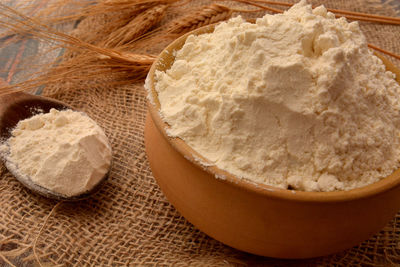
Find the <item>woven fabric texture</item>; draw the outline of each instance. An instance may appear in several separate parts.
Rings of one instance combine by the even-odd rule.
[[[146,157],[144,143],[144,127],[146,115],[146,98],[142,81],[128,86],[110,87],[104,81],[114,77],[99,77],[90,82],[72,81],[43,89],[43,94],[64,101],[77,109],[85,112],[103,128],[110,140],[113,150],[113,162],[109,178],[100,191],[87,200],[74,203],[61,203],[53,210],[57,202],[33,194],[23,187],[1,164],[0,166],[0,265],[7,265],[4,258],[18,266],[30,266],[39,264],[35,259],[33,247],[43,266],[150,266],[154,265],[167,266],[332,266],[383,266],[400,265],[400,213],[378,233],[358,246],[334,255],[314,259],[300,260],[280,260],[251,255],[231,248],[209,237],[198,230],[177,212],[162,193],[153,177]],[[400,55],[400,26],[361,22],[361,27],[370,43]],[[387,15],[396,15],[393,5],[383,5],[377,0],[331,0],[327,1],[312,1],[313,5],[323,3],[328,7]],[[81,22],[73,34],[78,37],[95,30],[110,17],[99,16]],[[176,8],[176,14],[169,14],[162,23],[178,15],[183,10]],[[154,47],[151,52],[157,54],[163,47]],[[400,61],[391,60],[399,67]]]

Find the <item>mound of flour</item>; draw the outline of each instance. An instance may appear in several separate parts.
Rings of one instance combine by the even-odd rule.
[[[281,188],[289,188],[308,191],[323,191],[346,190],[367,185],[385,177],[400,167],[399,121],[400,115],[400,88],[394,79],[394,74],[385,71],[383,63],[369,51],[365,38],[356,22],[349,23],[343,18],[337,19],[322,6],[313,9],[304,0],[283,14],[267,15],[251,24],[238,17],[218,25],[213,33],[189,37],[182,49],[176,52],[176,58],[171,68],[165,72],[156,71],[156,89],[161,105],[161,115],[170,126],[168,135],[179,137],[215,165],[239,177]]]
[[[55,192],[68,196],[75,196],[86,192],[93,188],[104,176],[109,170],[112,154],[109,142],[103,131],[92,119],[80,112],[69,110],[58,111],[52,108],[49,113],[42,113],[21,121],[17,125],[11,132],[12,136],[0,146],[0,152],[5,160],[7,167],[24,179],[29,179],[36,184]]]

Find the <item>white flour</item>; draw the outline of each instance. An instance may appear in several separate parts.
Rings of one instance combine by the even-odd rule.
[[[30,179],[35,183],[54,192],[69,196],[74,196],[84,193],[93,188],[108,171],[111,161],[111,148],[103,131],[94,121],[84,114],[70,110],[59,111],[52,109],[49,113],[39,114],[20,122],[12,132],[12,137],[0,146],[0,151],[6,160],[7,167],[26,179]]]
[[[189,37],[181,50],[177,51],[174,65],[166,72],[156,72],[156,89],[161,105],[161,116],[170,126],[168,134],[179,137],[215,165],[239,177],[281,188],[291,188],[308,191],[323,191],[346,190],[367,185],[387,176],[400,166],[399,126],[400,88],[391,72],[386,72],[382,62],[368,50],[365,38],[356,22],[349,23],[343,18],[337,19],[322,6],[314,10],[304,0],[283,14],[267,15],[254,24],[246,23],[239,16],[217,26],[214,33]]]

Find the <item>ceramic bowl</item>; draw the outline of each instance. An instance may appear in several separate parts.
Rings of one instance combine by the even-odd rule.
[[[234,248],[258,255],[282,258],[306,258],[326,255],[352,247],[367,239],[384,227],[400,208],[400,171],[396,171],[388,177],[376,183],[355,190],[330,192],[307,192],[279,189],[266,185],[253,183],[236,177],[213,166],[203,166],[199,161],[208,162],[179,138],[171,138],[166,133],[167,124],[160,118],[159,111],[160,106],[154,86],[154,70],[166,71],[174,61],[174,51],[181,48],[189,34],[199,34],[213,32],[214,25],[201,28],[183,36],[172,43],[161,53],[148,74],[147,85],[152,103],[148,104],[148,114],[145,127],[145,142],[148,159],[154,176],[166,197],[185,218],[206,234]],[[385,65],[400,76],[400,72],[391,64],[385,60]]]

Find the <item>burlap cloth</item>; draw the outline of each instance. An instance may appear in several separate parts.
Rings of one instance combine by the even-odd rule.
[[[26,266],[39,265],[34,258],[32,246],[36,242],[36,253],[43,265],[80,266],[86,265],[97,266],[148,266],[152,265],[187,266],[343,266],[389,266],[400,265],[400,213],[378,233],[368,240],[353,248],[330,256],[306,260],[280,260],[251,255],[226,246],[202,233],[180,215],[168,201],[160,190],[153,177],[146,158],[143,132],[146,113],[146,99],[142,82],[128,86],[114,87],[103,86],[105,77],[101,77],[85,84],[78,82],[63,83],[53,87],[44,88],[43,94],[66,102],[77,109],[87,112],[104,129],[112,144],[113,152],[113,163],[109,178],[103,188],[90,199],[75,203],[62,203],[50,214],[57,202],[33,194],[26,189],[1,166],[0,175],[0,254],[16,266]],[[400,27],[373,23],[360,23],[369,42],[400,55]],[[313,1],[314,4],[323,3],[329,7],[395,16],[395,7],[400,1],[389,1],[383,4],[379,0],[335,1]],[[77,36],[88,31],[96,30],[96,26],[103,22],[105,17],[81,23],[75,31]],[[0,265],[7,264],[0,256]],[[399,66],[399,61],[395,62]]]

